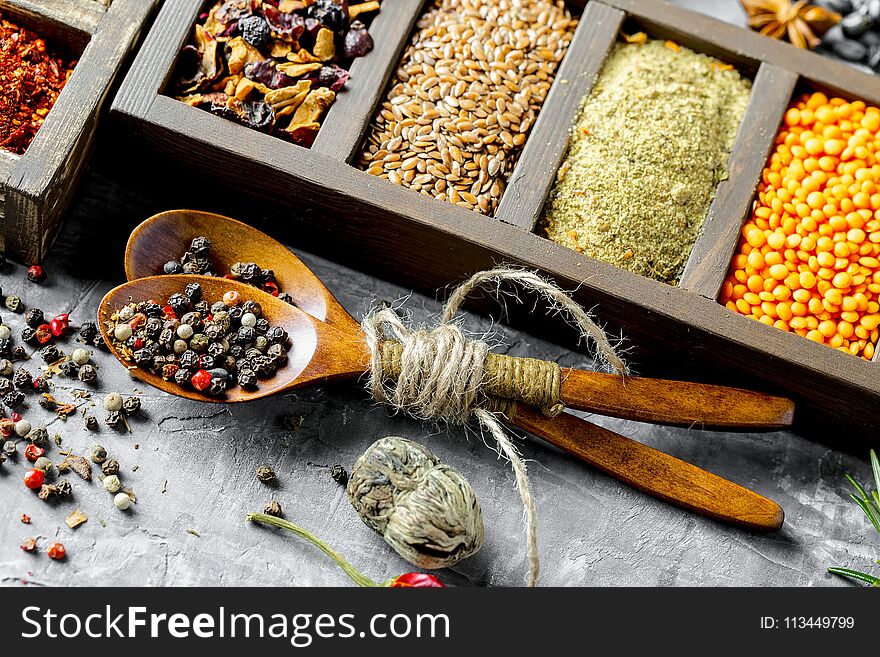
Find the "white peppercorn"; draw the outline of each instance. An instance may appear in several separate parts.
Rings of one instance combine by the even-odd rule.
[[[89,362],[90,358],[90,353],[85,349],[81,348],[77,348],[72,352],[71,357],[72,361],[78,366],[82,366]]]
[[[124,341],[131,337],[132,333],[131,327],[127,324],[118,324],[114,329],[114,337],[120,341]]]
[[[187,343],[181,339],[177,339],[173,344],[173,349],[176,355],[180,355],[184,353],[188,348]]]
[[[34,469],[40,470],[44,472],[48,472],[52,467],[52,462],[46,457],[43,456],[36,459],[34,463]]]
[[[26,420],[22,419],[15,423],[15,432],[18,436],[23,437],[27,435],[31,431],[32,427],[30,423]]]
[[[11,331],[9,327],[5,325],[0,325],[0,340],[7,340],[11,338]]]
[[[134,315],[134,309],[130,306],[125,306],[118,311],[118,316],[121,321],[126,322],[132,319]]]
[[[116,508],[123,511],[129,509],[132,504],[132,500],[130,496],[123,492],[121,492],[114,496],[114,504]]]
[[[182,324],[178,327],[176,332],[179,338],[186,340],[190,339],[193,335],[194,331],[193,327],[187,324]]]
[[[240,322],[242,326],[250,327],[254,327],[257,322],[257,317],[253,313],[247,312],[242,315]]]
[[[106,395],[103,401],[103,405],[106,410],[112,412],[121,410],[123,403],[123,397],[118,393],[113,392]]]
[[[103,486],[105,490],[111,493],[115,493],[121,489],[121,483],[119,477],[116,475],[109,475],[104,478],[102,482]]]

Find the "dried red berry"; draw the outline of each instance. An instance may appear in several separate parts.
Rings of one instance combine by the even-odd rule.
[[[165,305],[162,309],[166,319],[175,319],[177,318],[176,314],[170,305]]]
[[[223,302],[228,306],[238,306],[241,301],[241,296],[236,290],[231,290],[224,293],[223,298]]]
[[[203,369],[200,369],[191,377],[191,383],[194,388],[199,391],[203,391],[211,385],[212,378],[209,372]]]
[[[38,265],[32,265],[27,271],[27,277],[29,281],[36,283],[42,282],[46,277],[45,271],[42,266]]]
[[[279,294],[279,288],[277,284],[271,281],[263,284],[262,289],[270,294],[276,298]]]
[[[134,349],[138,350],[143,348],[145,344],[143,338],[137,337],[139,338],[135,338]]]
[[[39,489],[45,483],[45,474],[41,471],[37,469],[31,469],[26,473],[23,481],[26,487],[33,490]]]
[[[30,524],[31,522],[31,517],[26,514],[22,514],[21,517],[21,522],[24,524]]]
[[[55,560],[61,560],[65,558],[66,554],[66,550],[63,544],[59,542],[53,542],[47,547],[46,552],[49,557]]]
[[[27,538],[21,543],[20,548],[24,551],[29,552],[33,552],[36,547],[36,540],[33,538]]]
[[[24,452],[26,459],[31,462],[35,462],[37,459],[45,454],[45,449],[33,444],[29,444],[25,449]]]
[[[10,418],[14,421],[12,422],[17,422],[21,420],[22,418],[21,414],[17,412],[13,411],[10,415]]]
[[[42,324],[35,329],[35,338],[39,344],[44,345],[51,341],[53,338],[53,332],[51,326],[48,324]]]
[[[445,586],[439,579],[432,575],[424,573],[415,572],[401,575],[394,579],[390,586],[392,588],[432,588],[436,587],[445,588]]]
[[[9,418],[0,419],[0,434],[4,437],[9,437],[13,434],[14,430],[15,421]]]
[[[69,314],[62,314],[53,318],[50,323],[50,330],[55,337],[59,337],[66,333],[69,327]]]

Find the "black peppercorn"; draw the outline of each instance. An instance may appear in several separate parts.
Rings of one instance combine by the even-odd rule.
[[[133,352],[133,358],[136,365],[143,368],[151,368],[153,361],[153,353],[148,349],[144,348]]]
[[[78,375],[79,380],[84,383],[90,384],[94,383],[97,379],[97,371],[93,365],[86,364],[82,366],[81,365]]]
[[[332,467],[330,473],[332,479],[338,484],[342,486],[347,486],[349,479],[349,475],[345,468],[341,465],[337,464]]]
[[[98,421],[96,417],[92,415],[88,415],[84,417],[84,425],[87,430],[92,431],[97,430],[99,426]]]
[[[192,370],[198,369],[199,363],[199,355],[191,350],[187,350],[180,355],[179,364],[181,368]]]
[[[201,285],[198,283],[191,283],[186,286],[184,292],[185,296],[189,298],[192,303],[197,303],[201,301],[203,293]]]
[[[264,514],[276,517],[282,517],[283,513],[281,505],[276,501],[272,500],[265,506],[264,510]]]
[[[191,304],[190,300],[184,294],[174,293],[168,299],[168,304],[178,316],[185,314],[190,310]]]
[[[10,359],[12,354],[12,344],[10,339],[0,339],[0,357]]]
[[[208,394],[215,396],[219,396],[223,395],[226,391],[228,387],[228,380],[224,378],[212,378],[208,390]]]
[[[207,354],[211,356],[216,358],[222,356],[226,353],[226,347],[222,343],[218,342],[212,342],[208,347]]]
[[[52,344],[48,344],[40,350],[40,354],[43,360],[48,364],[56,363],[61,357],[61,353],[56,345]]]
[[[262,315],[262,307],[259,303],[252,300],[248,300],[243,303],[241,307],[244,312],[249,312],[257,317],[255,318],[260,318]]]
[[[145,323],[143,331],[146,336],[151,339],[156,339],[160,334],[162,332],[163,326],[162,320],[156,317],[149,317]]]
[[[256,336],[253,343],[255,349],[262,353],[266,353],[269,347],[269,343],[267,339],[263,336]]]
[[[287,344],[289,338],[285,329],[279,326],[275,326],[268,329],[265,335],[270,344]]]
[[[203,330],[206,337],[213,342],[218,340],[222,338],[224,334],[223,328],[217,324],[213,322],[209,322],[211,323],[206,323]]]
[[[270,326],[268,322],[265,318],[259,318],[256,323],[254,327],[255,332],[261,336],[265,336]]]
[[[82,341],[90,344],[97,334],[100,334],[96,323],[92,322],[85,322],[80,326],[79,336]]]
[[[25,360],[29,358],[28,354],[24,347],[19,345],[13,349],[10,355],[10,360],[16,361]]]
[[[236,306],[237,307],[231,307],[227,312],[228,317],[232,322],[236,322],[242,318],[243,312],[241,308]],[[215,319],[216,322],[216,316]]]
[[[43,311],[38,308],[30,308],[24,315],[25,322],[29,327],[34,328],[44,323],[45,323],[45,317]]]
[[[125,399],[123,403],[123,411],[129,416],[137,414],[140,410],[141,406],[141,402],[140,398],[132,396]]]
[[[227,305],[222,301],[218,301],[211,304],[210,309],[210,314],[215,315],[221,312],[225,312],[227,309]]]
[[[205,236],[198,236],[192,240],[190,250],[192,253],[200,255],[205,255],[210,249],[212,245],[211,241]]]
[[[110,427],[116,429],[121,425],[123,421],[121,413],[118,411],[109,411],[105,419],[106,424]]]
[[[277,365],[283,365],[287,360],[287,352],[281,344],[272,344],[267,351],[267,356],[273,359]]]
[[[182,367],[176,371],[173,377],[176,384],[180,386],[185,388],[189,387],[190,380],[192,376],[192,370]]]
[[[291,305],[296,305],[293,298],[289,293],[283,292],[278,295],[278,299],[287,303]]]
[[[267,465],[261,465],[256,470],[256,476],[258,480],[267,485],[273,485],[277,483],[277,475],[271,467]]]
[[[104,475],[109,476],[118,475],[119,471],[119,462],[115,459],[108,459],[101,464],[101,470]]]
[[[33,381],[32,376],[28,371],[20,367],[14,374],[12,378],[12,383],[16,388],[23,389],[32,386]]]
[[[54,411],[57,407],[57,402],[52,395],[46,393],[42,393],[38,399],[39,405],[43,408],[50,411]]]
[[[208,354],[202,354],[199,359],[199,369],[209,370],[215,367],[215,358]]]
[[[183,268],[181,264],[177,261],[172,260],[165,263],[163,269],[164,273],[170,275],[183,273]]]
[[[72,360],[65,360],[60,367],[60,370],[63,375],[70,377],[76,377],[79,371],[79,366]]]
[[[3,403],[7,406],[11,408],[15,408],[20,406],[24,403],[25,399],[24,393],[19,390],[13,390],[6,394],[3,398]]]
[[[194,311],[199,312],[204,318],[210,314],[210,305],[205,301],[204,300],[194,303],[193,307]]]
[[[240,369],[237,376],[238,384],[243,388],[249,390],[256,389],[258,384],[258,378],[255,372],[250,369]]]
[[[11,391],[13,388],[11,381],[7,378],[0,378],[0,395],[4,395]]]
[[[196,331],[201,328],[202,324],[202,315],[198,312],[193,311],[183,314],[180,318],[181,324],[186,324],[191,326]]]
[[[32,344],[33,345],[37,344],[37,340],[36,329],[29,327],[23,328],[20,336],[22,341],[28,344]]]
[[[253,342],[256,336],[253,327],[241,326],[233,337],[233,341],[239,344],[247,344]]]
[[[257,349],[252,347],[246,350],[244,354],[244,358],[251,361],[255,359],[259,358],[263,355],[262,352]]]
[[[91,345],[97,348],[101,349],[105,351],[109,349],[102,335],[99,333],[91,340]]]

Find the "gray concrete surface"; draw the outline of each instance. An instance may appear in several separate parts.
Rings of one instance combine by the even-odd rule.
[[[287,517],[321,534],[366,573],[378,581],[412,569],[357,518],[328,469],[337,462],[348,468],[371,442],[385,435],[402,435],[423,443],[464,474],[475,488],[484,512],[487,542],[479,554],[440,575],[452,585],[521,586],[527,569],[519,500],[510,468],[484,445],[480,436],[460,430],[447,433],[385,412],[355,384],[318,387],[247,405],[201,405],[159,393],[136,382],[107,354],[98,353],[100,390],[142,394],[144,411],[128,433],[117,433],[102,425],[97,435],[86,432],[79,416],[61,423],[30,399],[29,420],[63,436],[63,447],[84,455],[98,441],[121,463],[123,481],[137,493],[138,503],[129,513],[118,512],[98,482],[87,483],[70,474],[74,497],[57,504],[42,503],[22,485],[23,458],[0,465],[0,583],[7,585],[348,585],[346,577],[321,554],[297,538],[247,525],[243,516],[276,498]],[[684,512],[630,489],[531,438],[521,440],[537,502],[543,586],[818,586],[847,585],[824,572],[830,564],[868,569],[880,555],[880,542],[849,497],[844,471],[868,478],[866,454],[850,455],[787,432],[730,434],[662,428],[594,417],[600,423],[777,499],[787,513],[785,528],[775,536],[752,535]],[[98,160],[46,265],[51,280],[40,286],[27,283],[20,265],[0,276],[3,294],[16,293],[48,313],[70,312],[75,323],[92,319],[103,292],[122,281],[121,248],[131,227],[153,212],[186,203],[187,194],[140,184],[138,178],[119,180],[120,169]],[[435,316],[441,304],[393,283],[372,278],[336,263],[296,251],[358,317],[373,299],[405,299],[417,322]],[[502,327],[495,327],[510,353],[552,359],[569,366],[591,366],[589,357]],[[27,536],[38,536],[42,547],[55,538],[64,542],[70,554],[64,563],[21,551],[17,545]],[[265,462],[275,467],[281,485],[272,491],[254,479],[255,468]],[[303,416],[298,431],[286,431],[276,424],[280,413]],[[67,528],[63,518],[80,508],[90,519],[75,531]],[[79,386],[58,377],[54,394],[65,402]],[[466,325],[477,332],[491,328],[488,319],[470,316]],[[0,308],[0,314],[18,333],[23,320]],[[555,320],[536,317],[533,333],[539,334],[541,323]],[[28,527],[18,520],[23,512],[33,519]],[[54,445],[47,456],[61,460]]]

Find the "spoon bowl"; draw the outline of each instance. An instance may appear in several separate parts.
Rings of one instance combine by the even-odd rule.
[[[292,388],[328,380],[356,376],[364,373],[368,359],[361,341],[318,320],[294,306],[254,287],[237,281],[214,277],[187,275],[163,275],[141,278],[121,285],[108,292],[100,303],[98,315],[100,330],[113,355],[130,369],[133,375],[152,386],[169,393],[197,401],[213,402],[241,402],[264,398]],[[287,332],[291,340],[287,363],[270,378],[260,380],[258,390],[249,391],[237,386],[229,390],[221,397],[208,395],[191,388],[184,388],[125,360],[125,355],[115,344],[108,323],[115,312],[132,301],[154,300],[163,305],[170,295],[181,291],[191,282],[198,282],[203,290],[203,298],[211,303],[221,300],[224,293],[231,290],[238,292],[243,300],[254,300],[262,306],[263,315],[272,326],[282,326]]]

